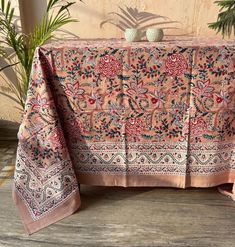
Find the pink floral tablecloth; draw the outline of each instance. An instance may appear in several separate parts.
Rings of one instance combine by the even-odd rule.
[[[171,40],[158,43],[139,42],[131,44],[121,40],[76,41],[51,43],[36,50],[23,120],[18,135],[19,141],[13,191],[14,199],[20,211],[26,231],[32,233],[71,214],[80,207],[79,184],[118,186],[169,186],[182,188],[189,187],[208,187],[235,182],[235,41],[229,41],[190,39],[177,40]],[[229,194],[234,198],[234,191]]]

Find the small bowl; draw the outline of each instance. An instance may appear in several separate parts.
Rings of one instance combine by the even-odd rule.
[[[127,28],[125,31],[125,37],[126,41],[130,42],[134,42],[139,41],[140,31],[138,29],[132,28]]]
[[[164,34],[163,29],[155,28],[149,28],[148,30],[147,28],[146,35],[146,36],[149,42],[157,42],[162,41],[162,40],[164,36]]]

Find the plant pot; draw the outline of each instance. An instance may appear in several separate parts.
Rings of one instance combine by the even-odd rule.
[[[127,28],[125,31],[125,37],[126,41],[130,42],[134,42],[139,41],[140,35],[140,31],[138,29],[132,28]]]
[[[46,13],[47,7],[47,0],[39,0],[41,1],[35,0],[19,0],[19,6],[20,14],[22,25],[23,32],[27,34],[34,30],[35,26],[42,22],[43,17]]]
[[[147,29],[146,34],[146,36],[149,42],[157,42],[162,41],[163,37],[164,37],[164,33],[162,29],[154,28],[149,28],[151,29]]]

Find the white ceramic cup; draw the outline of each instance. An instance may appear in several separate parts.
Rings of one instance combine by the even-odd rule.
[[[125,31],[125,37],[126,41],[131,42],[139,41],[139,35],[140,37],[139,33],[140,33],[138,29],[134,28],[127,28]]]
[[[163,41],[162,40],[164,35],[164,33],[162,29],[154,28],[149,28],[148,30],[147,28],[146,35],[146,36],[149,42]]]

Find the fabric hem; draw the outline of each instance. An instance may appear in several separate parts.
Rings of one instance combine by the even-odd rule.
[[[125,175],[99,173],[99,174],[81,173],[77,174],[78,178],[80,184],[92,185],[97,186],[110,186],[133,187],[139,187],[143,186],[150,187],[174,187],[178,188],[197,187],[212,187],[227,183],[235,183],[235,173],[227,173],[210,176],[186,176],[185,180],[185,176],[173,175],[165,175],[167,174],[161,175],[131,175],[123,176]]]
[[[77,211],[81,204],[80,196],[79,191],[75,191],[70,197],[69,199],[68,199],[51,212],[46,215],[42,218],[38,220],[33,220],[25,204],[19,196],[16,191],[14,185],[13,186],[13,199],[20,213],[20,214],[24,228],[27,234],[30,235],[56,222],[61,220],[66,217],[73,214],[76,210]]]

